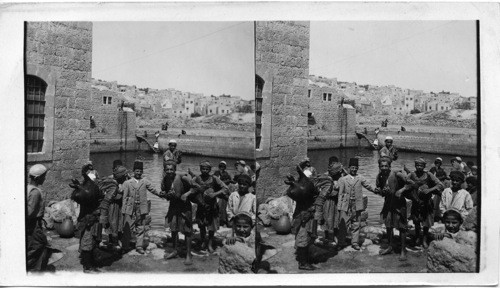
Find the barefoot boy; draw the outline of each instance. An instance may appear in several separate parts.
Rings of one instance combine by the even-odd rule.
[[[381,213],[383,219],[386,227],[389,243],[389,247],[379,252],[380,255],[385,255],[393,252],[394,242],[394,233],[393,229],[398,229],[400,233],[401,245],[401,253],[399,259],[401,261],[407,260],[405,243],[406,241],[407,222],[406,201],[403,193],[405,192],[406,176],[402,171],[391,171],[391,160],[387,157],[383,157],[379,159],[379,165],[380,173],[377,175],[376,182],[377,189],[384,198],[384,204]]]
[[[188,198],[191,193],[191,185],[188,179],[176,174],[176,162],[172,160],[167,160],[164,164],[164,177],[161,184],[161,189],[164,194],[163,197],[170,201],[168,211],[166,217],[166,225],[168,225],[172,234],[174,252],[165,255],[166,260],[178,257],[178,232],[184,233],[187,252],[184,264],[187,265],[192,265],[191,243],[192,227],[192,210],[191,203]]]
[[[422,244],[424,248],[428,247],[427,239],[429,228],[433,226],[434,222],[434,203],[431,196],[434,194],[440,195],[444,187],[442,183],[438,179],[438,178],[429,172],[424,170],[426,166],[426,162],[422,157],[415,159],[415,171],[410,173],[410,174],[407,178],[407,184],[412,186],[408,188],[412,191],[409,196],[412,201],[411,216],[415,226],[415,236],[416,240],[415,245],[418,246]],[[423,235],[419,234],[423,225]]]
[[[202,249],[208,248],[209,253],[214,253],[213,244],[214,233],[219,229],[219,208],[217,200],[219,198],[227,199],[229,195],[229,191],[226,185],[217,177],[210,174],[211,168],[212,168],[210,162],[206,160],[200,163],[200,170],[201,174],[195,177],[192,181],[192,185],[196,187],[197,193],[200,193],[202,198],[197,209],[196,216],[200,230],[200,234],[202,243]],[[208,244],[206,240],[206,233],[208,229]]]

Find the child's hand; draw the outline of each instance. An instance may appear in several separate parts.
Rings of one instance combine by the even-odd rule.
[[[401,197],[403,192],[404,192],[404,191],[403,187],[402,189],[397,190],[395,194],[396,197],[400,198]]]
[[[435,233],[434,236],[435,240],[440,241],[444,239],[445,235],[445,233],[441,233],[443,232],[439,233]]]
[[[182,195],[181,195],[180,199],[185,202],[186,202],[187,199],[190,194],[188,191],[187,193],[185,193]]]
[[[235,237],[228,237],[226,240],[226,244],[229,245],[234,245],[236,242],[237,238]]]

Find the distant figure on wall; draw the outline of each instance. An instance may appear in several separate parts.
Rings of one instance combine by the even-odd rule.
[[[388,135],[385,139],[385,146],[380,149],[379,152],[379,156],[382,157],[386,157],[390,158],[391,162],[394,161],[396,161],[398,158],[398,154],[397,150],[393,145],[393,137],[389,136]]]
[[[406,128],[402,126],[401,127],[401,131],[404,132],[406,131]]]
[[[96,128],[96,126],[95,121],[93,116],[90,116],[90,128],[92,129]]]
[[[168,120],[166,123],[162,125],[162,130],[167,131],[169,126]]]
[[[182,162],[182,153],[177,148],[177,143],[175,139],[171,139],[168,144],[168,149],[163,155],[163,162],[165,166],[168,160],[172,160],[173,161],[178,165]]]

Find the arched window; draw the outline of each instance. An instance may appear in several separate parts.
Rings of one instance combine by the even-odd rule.
[[[44,123],[45,117],[45,93],[48,85],[41,79],[32,75],[26,75],[25,81],[26,117],[26,145],[27,153],[31,153],[42,152],[44,141],[44,133],[45,127]]]
[[[263,108],[262,106],[263,102],[262,93],[264,84],[264,80],[260,77],[257,75],[255,75],[255,126],[256,124],[255,131],[255,141],[256,149],[259,149],[260,147],[262,136],[262,118]]]

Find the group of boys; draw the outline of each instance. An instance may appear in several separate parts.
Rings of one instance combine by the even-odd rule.
[[[470,163],[463,165],[459,156],[452,159],[452,171],[448,174],[441,168],[442,158],[437,158],[430,172],[425,170],[426,162],[421,156],[415,160],[415,171],[410,171],[405,167],[401,171],[391,169],[391,164],[398,159],[397,149],[393,145],[393,140],[390,136],[385,139],[385,146],[379,152],[379,172],[376,178],[375,186],[368,184],[366,179],[357,173],[359,166],[359,158],[350,158],[347,171],[335,156],[329,158],[328,172],[317,176],[308,158],[299,163],[299,167],[315,185],[314,200],[306,207],[302,207],[304,211],[313,210],[313,220],[322,225],[325,234],[324,241],[331,243],[337,242],[335,247],[340,248],[347,246],[346,236],[350,231],[352,248],[360,251],[361,212],[367,208],[363,198],[362,187],[384,198],[384,205],[380,214],[387,231],[389,246],[379,251],[381,255],[391,254],[395,250],[394,229],[399,229],[401,246],[399,260],[403,261],[407,260],[406,249],[406,240],[408,229],[407,199],[412,202],[410,217],[415,227],[414,247],[422,245],[426,249],[429,241],[435,239],[442,239],[444,235],[455,233],[457,223],[461,224],[472,208],[477,205],[477,167]],[[295,229],[297,256],[299,263],[299,269],[310,270],[316,269],[310,262],[307,254],[308,248],[317,237],[314,226],[309,229]],[[434,225],[435,220],[442,220],[449,233],[437,236],[429,234],[429,228]],[[299,219],[300,213],[294,213],[294,221],[304,226],[303,217]],[[467,179],[465,172],[469,166]]]

